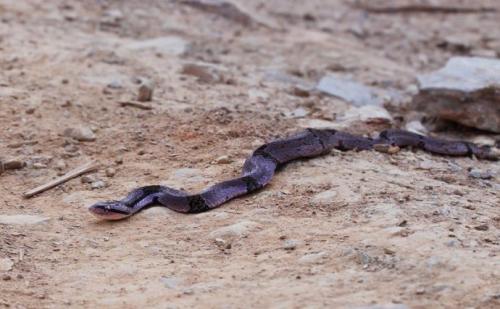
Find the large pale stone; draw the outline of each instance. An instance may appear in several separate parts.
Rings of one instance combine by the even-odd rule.
[[[449,60],[445,67],[437,71],[419,76],[418,78],[420,91],[414,98],[414,102],[416,109],[424,111],[433,116],[476,128],[500,133],[500,60],[496,59],[472,57],[454,57]]]

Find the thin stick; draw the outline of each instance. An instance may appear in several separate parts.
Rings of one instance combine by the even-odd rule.
[[[423,5],[413,5],[391,6],[381,7],[365,5],[357,5],[357,8],[364,10],[371,13],[380,14],[411,13],[431,13],[454,14],[462,14],[475,13],[490,12],[494,12],[497,10],[492,7],[465,7],[445,6]]]
[[[151,110],[152,108],[152,106],[143,104],[137,102],[131,101],[122,101],[118,103],[123,107],[128,106],[134,107],[145,110]]]
[[[89,172],[93,171],[97,169],[97,165],[93,162],[89,162],[85,164],[70,171],[64,175],[53,180],[47,183],[33,189],[23,194],[24,198],[29,198],[39,193],[43,192],[69,180]]]

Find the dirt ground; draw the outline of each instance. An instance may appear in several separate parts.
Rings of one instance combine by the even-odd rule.
[[[409,93],[416,87],[415,75],[441,67],[451,55],[500,53],[499,2],[474,1],[474,5],[494,6],[498,11],[461,14],[409,13],[373,14],[351,5],[354,1],[327,0],[295,1],[283,0],[238,2],[254,21],[233,19],[175,1],[122,1],[0,0],[0,156],[22,158],[28,165],[20,170],[8,170],[0,175],[0,215],[30,215],[46,219],[42,223],[0,224],[0,306],[15,308],[107,307],[112,308],[154,307],[159,308],[321,308],[499,308],[500,304],[500,169],[499,164],[466,158],[447,158],[406,150],[391,156],[377,152],[338,152],[316,159],[291,163],[277,174],[270,185],[258,193],[238,199],[207,213],[185,216],[157,206],[121,222],[100,222],[86,210],[95,201],[121,198],[133,187],[158,183],[195,191],[238,174],[244,159],[260,144],[310,125],[336,123],[336,116],[349,106],[339,99],[295,88],[298,83],[305,87],[332,71],[368,84]],[[91,160],[100,163],[91,185],[77,178],[27,200],[21,194]],[[140,78],[152,80],[156,86],[150,111],[118,104],[135,99]],[[182,72],[186,64],[210,64],[216,77],[205,81]],[[79,142],[65,135],[66,128],[89,127],[95,135],[95,141]],[[395,101],[391,110],[396,118],[404,120],[405,110]],[[472,168],[489,173],[491,177],[473,178],[468,172]],[[442,4],[463,4],[467,1],[437,1]],[[384,1],[387,5],[409,1]],[[145,41],[163,37],[165,41]]]

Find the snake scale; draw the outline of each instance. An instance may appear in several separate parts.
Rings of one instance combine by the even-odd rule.
[[[310,158],[326,154],[335,148],[342,151],[355,150],[369,150],[380,144],[393,146],[418,148],[431,153],[452,156],[474,156],[479,159],[498,160],[498,149],[487,146],[480,146],[466,141],[451,141],[425,136],[410,132],[396,129],[392,129],[381,132],[378,138],[368,138],[331,129],[306,129],[306,130],[286,138],[276,140],[258,147],[244,163],[241,176],[236,178],[218,183],[197,194],[192,194],[165,186],[155,185],[141,187],[131,191],[123,200],[100,202],[93,205],[89,208],[91,213],[101,219],[108,220],[118,220],[129,217],[150,206],[160,205],[181,213],[199,213],[215,208],[236,197],[251,193],[264,187],[270,182],[276,170],[292,160]]]

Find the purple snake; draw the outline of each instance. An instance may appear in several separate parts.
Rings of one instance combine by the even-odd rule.
[[[156,185],[141,187],[132,191],[123,200],[100,202],[89,207],[90,212],[99,218],[107,220],[119,220],[131,216],[148,207],[155,205],[160,205],[178,212],[187,213],[199,213],[215,208],[234,198],[253,192],[262,188],[270,182],[277,169],[292,160],[310,158],[327,154],[334,148],[342,151],[353,150],[369,150],[380,144],[393,146],[418,148],[431,153],[452,156],[474,156],[479,159],[498,160],[498,149],[487,146],[479,146],[469,142],[461,141],[449,141],[425,136],[402,130],[392,129],[381,132],[378,138],[368,138],[330,129],[308,129],[289,137],[273,141],[258,147],[245,162],[240,177],[218,183],[197,194],[191,194],[165,186]]]

